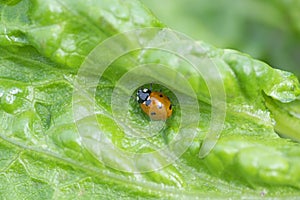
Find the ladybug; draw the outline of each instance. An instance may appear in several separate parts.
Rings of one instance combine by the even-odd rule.
[[[145,88],[137,90],[137,101],[144,112],[149,116],[151,120],[162,120],[164,121],[172,115],[172,105],[170,99],[161,92],[155,91],[151,91],[151,89]]]

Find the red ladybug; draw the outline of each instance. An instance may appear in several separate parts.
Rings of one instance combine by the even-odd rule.
[[[151,120],[162,120],[164,121],[172,115],[172,105],[170,99],[161,92],[153,91],[152,93],[151,89],[145,88],[137,90],[137,102],[141,104],[140,105],[143,111],[149,116]]]

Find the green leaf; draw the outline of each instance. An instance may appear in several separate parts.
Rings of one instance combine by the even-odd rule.
[[[196,39],[200,39],[222,48],[232,48],[249,54],[252,56],[279,68],[293,72],[299,77],[300,71],[298,66],[299,60],[298,52],[300,51],[300,42],[299,38],[300,34],[299,11],[300,5],[298,1],[290,1],[274,0],[270,1],[250,0],[246,0],[238,2],[234,0],[222,1],[224,0],[217,0],[213,3],[205,0],[188,0],[184,1],[178,0],[165,0],[163,7],[160,0],[140,0],[144,3],[165,23],[171,28],[185,33]],[[281,50],[283,49],[289,50],[286,53]]]
[[[143,198],[147,199],[168,198],[254,198],[265,196],[272,198],[298,198],[300,183],[300,152],[299,143],[278,136],[275,130],[286,137],[299,141],[299,82],[292,74],[274,69],[263,63],[236,51],[217,49],[203,42],[195,42],[180,34],[171,32],[137,1],[73,0],[58,1],[42,0],[0,1],[1,24],[0,29],[0,125],[0,195],[1,199],[94,199]],[[141,74],[145,74],[145,84],[153,82],[153,90],[161,90],[170,97],[174,105],[173,116],[165,122],[150,122],[147,116],[143,114],[135,100],[130,98],[141,85]],[[209,136],[215,127],[211,127],[211,120],[218,116],[212,111],[226,111],[220,139]],[[107,64],[100,58],[101,65],[91,62],[100,57],[108,59],[127,48],[142,47],[160,44],[162,49],[135,49]],[[204,77],[184,57],[197,60],[201,57],[203,66],[214,66],[221,76],[216,76],[212,68],[202,68]],[[212,99],[212,94],[223,94],[215,88],[224,90],[226,103]],[[114,47],[97,53],[111,38],[114,42]],[[207,156],[199,157],[200,149],[215,143],[212,149],[205,149]],[[93,115],[87,115],[89,104],[95,102]],[[123,104],[129,109],[122,115],[123,110],[116,110],[113,106],[118,105],[123,109]],[[94,66],[99,66],[92,71],[84,71],[83,66]],[[118,94],[125,94],[127,99],[118,103]],[[162,130],[157,134],[151,135],[151,131],[147,132],[145,127],[151,127],[153,131]],[[184,153],[174,160],[173,153],[180,150]],[[169,39],[173,39],[167,45],[175,51],[163,51]],[[105,69],[100,79],[95,76],[100,69]],[[124,155],[133,155],[138,162],[134,162]],[[168,149],[161,153],[155,153],[166,145]],[[143,155],[148,153],[154,155],[147,160]],[[133,29],[155,27],[157,29],[139,29],[136,33]],[[151,171],[146,170],[158,166],[165,166]],[[105,138],[96,134],[98,129]],[[217,87],[221,79],[223,87]],[[84,91],[86,85],[92,89]],[[182,144],[189,147],[183,150]],[[167,82],[174,86],[168,87]],[[181,129],[183,134],[177,134]]]

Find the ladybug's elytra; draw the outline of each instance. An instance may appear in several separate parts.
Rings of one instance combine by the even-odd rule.
[[[137,100],[141,107],[144,112],[149,116],[151,120],[164,120],[164,121],[172,115],[172,105],[170,99],[165,95],[161,92],[153,91],[152,93],[151,89],[145,88],[143,89],[139,89],[137,92]]]

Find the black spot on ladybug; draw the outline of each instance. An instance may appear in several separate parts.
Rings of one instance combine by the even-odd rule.
[[[169,109],[170,111],[172,108],[172,104],[170,104]]]
[[[156,114],[155,112],[151,112],[152,117],[153,115],[157,115]]]
[[[161,94],[158,96],[163,97],[163,95]]]
[[[146,106],[149,106],[151,104],[151,100],[150,99],[146,101],[145,102]]]

